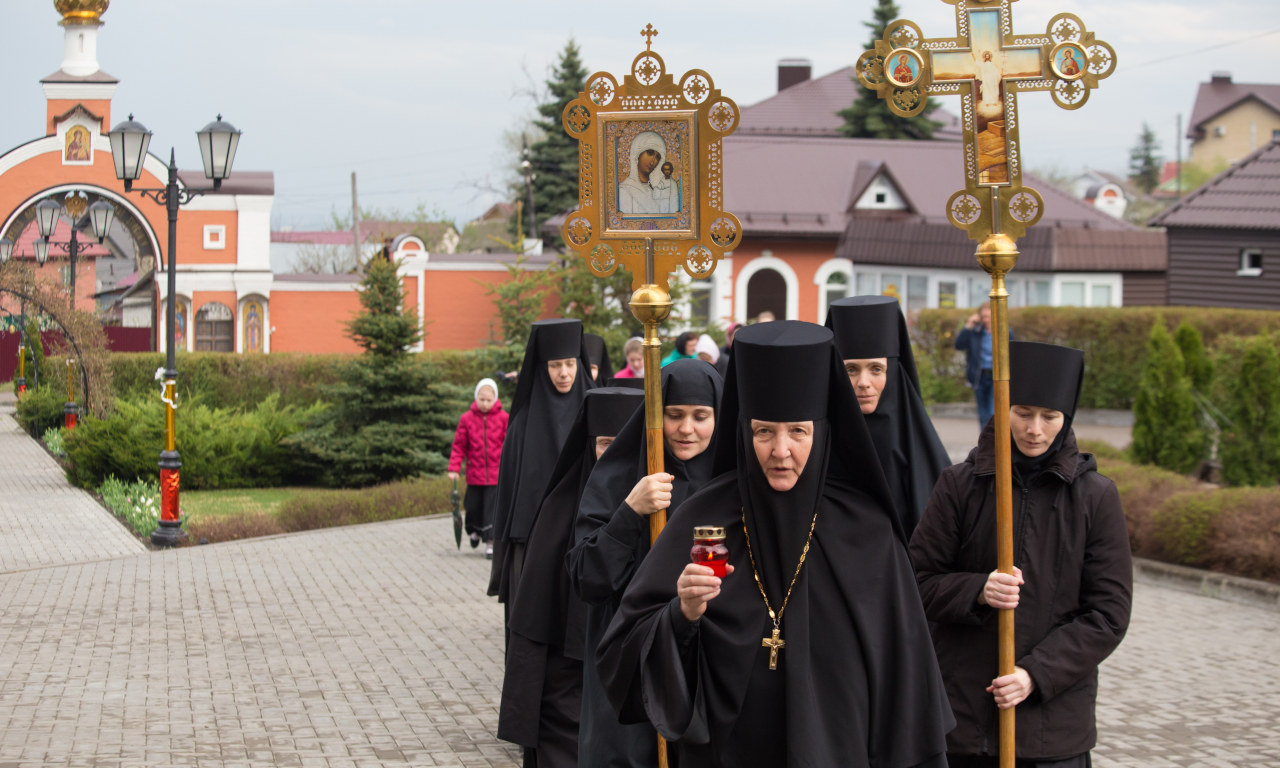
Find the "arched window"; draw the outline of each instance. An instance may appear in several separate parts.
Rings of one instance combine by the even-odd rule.
[[[214,301],[203,305],[195,315],[195,351],[234,352],[234,316],[230,308],[223,304]]]

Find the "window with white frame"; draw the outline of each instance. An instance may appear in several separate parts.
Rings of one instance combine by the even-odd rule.
[[[709,280],[695,280],[689,283],[689,292],[688,296],[689,310],[688,324],[693,327],[706,327],[711,321],[711,303],[713,292],[713,283]]]
[[[1085,281],[1062,281],[1060,284],[1059,306],[1085,306]]]
[[[849,295],[849,276],[841,271],[835,271],[828,275],[824,284],[820,286],[819,307],[819,320],[825,320],[830,304]]]
[[[203,235],[204,249],[209,250],[222,250],[226,248],[226,225],[205,225],[203,229]]]
[[[1240,267],[1236,274],[1239,276],[1246,276],[1254,277],[1262,275],[1262,251],[1259,249],[1242,249],[1240,257]]]
[[[879,277],[878,273],[868,272],[857,272],[856,276],[855,295],[879,295]]]

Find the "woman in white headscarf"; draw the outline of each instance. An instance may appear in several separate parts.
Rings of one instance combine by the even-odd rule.
[[[667,148],[661,136],[655,132],[646,131],[638,134],[632,141],[629,154],[630,160],[630,171],[628,176],[618,184],[618,210],[624,214],[655,214],[664,213],[662,201],[655,200],[653,183],[662,175],[658,171],[667,154]]]

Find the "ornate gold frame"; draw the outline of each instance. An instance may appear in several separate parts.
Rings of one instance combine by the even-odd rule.
[[[620,83],[609,72],[596,72],[587,79],[587,88],[565,107],[562,118],[565,131],[579,142],[579,208],[566,218],[561,232],[569,248],[584,255],[592,272],[601,277],[612,275],[620,265],[633,272],[635,286],[650,282],[644,278],[651,268],[653,283],[667,289],[669,274],[680,266],[694,279],[703,279],[711,275],[721,257],[740,243],[743,230],[737,217],[723,209],[723,155],[721,140],[737,128],[741,114],[735,102],[717,90],[710,75],[701,69],[689,70],[677,80],[668,72],[661,57],[651,49],[652,26],[645,30],[646,48],[633,59],[631,70]],[[618,210],[617,188],[624,180],[618,166],[618,146],[610,143],[609,127],[676,123],[688,125],[688,144],[680,156],[681,209],[687,219],[665,227],[667,214],[625,214]],[[646,264],[647,248],[652,247],[652,267]]]

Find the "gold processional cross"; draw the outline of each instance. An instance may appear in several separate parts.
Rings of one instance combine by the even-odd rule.
[[[997,566],[1002,573],[1013,573],[1011,468],[1010,464],[1008,336],[1006,274],[1015,267],[1018,255],[1016,240],[1040,219],[1044,209],[1041,195],[1022,184],[1023,167],[1016,96],[1019,92],[1048,90],[1059,107],[1076,110],[1086,102],[1091,90],[1115,71],[1115,50],[1088,31],[1079,16],[1060,12],[1049,21],[1043,34],[1015,35],[1012,31],[1010,0],[942,0],[956,8],[957,37],[925,39],[916,23],[901,19],[889,23],[881,40],[860,56],[856,65],[859,81],[886,101],[893,113],[906,117],[922,114],[931,95],[958,94],[961,98],[965,187],[952,195],[945,209],[950,222],[978,242],[977,263],[991,276],[994,404],[997,508]],[[1014,673],[1014,611],[998,611],[998,671],[1001,676]],[[1015,766],[1014,708],[1000,710],[1000,767]]]

